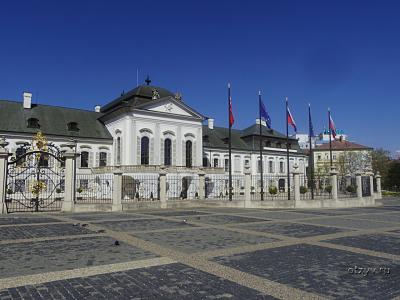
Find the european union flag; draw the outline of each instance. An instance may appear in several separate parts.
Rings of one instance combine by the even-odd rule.
[[[259,101],[259,107],[261,120],[264,120],[269,128],[271,129],[271,119],[265,107],[263,102],[262,101],[260,96]]]

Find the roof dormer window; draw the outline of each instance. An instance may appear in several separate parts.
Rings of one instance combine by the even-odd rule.
[[[79,131],[78,123],[75,122],[71,122],[67,124],[68,130],[69,131]]]
[[[39,121],[37,118],[29,118],[27,121],[27,127],[30,128],[40,128]]]

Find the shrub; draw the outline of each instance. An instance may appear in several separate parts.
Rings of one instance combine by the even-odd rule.
[[[308,192],[308,188],[305,186],[300,186],[300,193],[303,194],[307,193]]]
[[[83,188],[81,187],[80,186],[77,190],[78,193],[82,193],[83,192]]]
[[[269,189],[269,193],[272,195],[276,195],[278,191],[277,187],[275,186],[270,186]]]
[[[61,188],[57,188],[56,191],[56,193],[60,194],[62,192]]]
[[[332,191],[332,186],[331,185],[327,185],[325,188],[325,192],[329,193],[330,195]]]
[[[356,191],[356,186],[352,185],[350,185],[346,187],[346,191],[350,193],[355,193]]]

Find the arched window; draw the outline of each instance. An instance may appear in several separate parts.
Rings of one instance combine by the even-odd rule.
[[[164,142],[164,165],[169,166],[171,165],[172,157],[172,149],[171,145],[172,145],[171,139],[167,138]]]
[[[83,168],[87,168],[89,166],[88,161],[89,163],[89,152],[85,151],[82,151],[81,154],[81,166],[79,167]]]
[[[145,136],[141,138],[141,164],[144,165],[148,165],[149,163],[149,138]]]
[[[191,166],[192,168],[192,143],[189,139],[189,141],[186,141],[186,167],[190,168]]]

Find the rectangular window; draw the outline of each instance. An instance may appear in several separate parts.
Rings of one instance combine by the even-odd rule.
[[[280,162],[280,173],[284,173],[284,162]]]
[[[218,158],[214,158],[213,164],[216,169],[218,166]]]
[[[271,159],[269,162],[269,173],[274,173],[274,164],[273,166],[274,163]]]
[[[225,172],[229,172],[229,159],[225,159],[224,162],[225,163],[224,166]]]
[[[261,160],[258,160],[257,167],[257,172],[260,173],[261,173]]]
[[[82,151],[81,154],[81,168],[86,168],[90,165],[88,163],[89,161],[89,152],[85,151]]]
[[[100,152],[99,157],[99,167],[103,167],[107,165],[107,153],[105,152]]]

